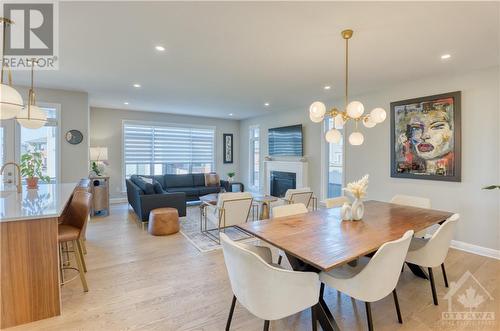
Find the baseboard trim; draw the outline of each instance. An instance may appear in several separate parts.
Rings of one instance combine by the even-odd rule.
[[[127,202],[127,198],[111,198],[110,200],[110,204],[116,204],[125,203]]]
[[[452,240],[451,245],[451,247],[456,249],[475,254],[500,260],[500,250],[497,250],[489,248],[471,244],[465,242],[454,240]]]

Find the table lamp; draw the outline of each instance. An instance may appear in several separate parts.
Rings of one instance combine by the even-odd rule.
[[[103,165],[108,159],[108,151],[107,147],[90,147],[90,159],[92,163],[91,164],[91,169],[97,176],[101,176],[104,170],[104,166]]]

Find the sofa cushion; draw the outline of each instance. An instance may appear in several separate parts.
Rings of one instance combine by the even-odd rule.
[[[193,186],[197,187],[198,186],[205,186],[205,174],[203,173],[198,173],[196,174],[192,174],[193,176]]]
[[[170,175],[168,174],[164,176],[165,185],[164,187],[168,189],[172,188],[183,187],[193,187],[193,175],[191,174],[175,175]]]
[[[214,193],[219,193],[220,189],[219,187],[215,187],[211,186],[213,187],[198,187],[199,191],[199,195],[201,196]]]
[[[168,188],[167,191],[168,192],[176,193],[181,192],[185,193],[187,197],[191,196],[195,196],[199,195],[199,191],[198,188],[190,187],[178,187],[174,188]]]
[[[134,175],[133,174],[130,178],[132,182],[136,185],[146,194],[155,194],[155,192],[153,184],[147,183],[142,179],[138,176]]]

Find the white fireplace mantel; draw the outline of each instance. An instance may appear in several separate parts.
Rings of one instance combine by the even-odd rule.
[[[279,171],[295,173],[296,175],[296,188],[302,188],[308,186],[307,173],[308,175],[308,163],[300,161],[264,161],[264,174],[265,172],[264,181],[264,190],[265,194],[270,194],[270,181],[271,171]]]

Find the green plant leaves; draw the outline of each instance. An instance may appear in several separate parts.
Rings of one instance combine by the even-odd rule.
[[[496,189],[500,189],[500,185],[491,185],[489,186],[483,187],[483,189],[490,190]]]

